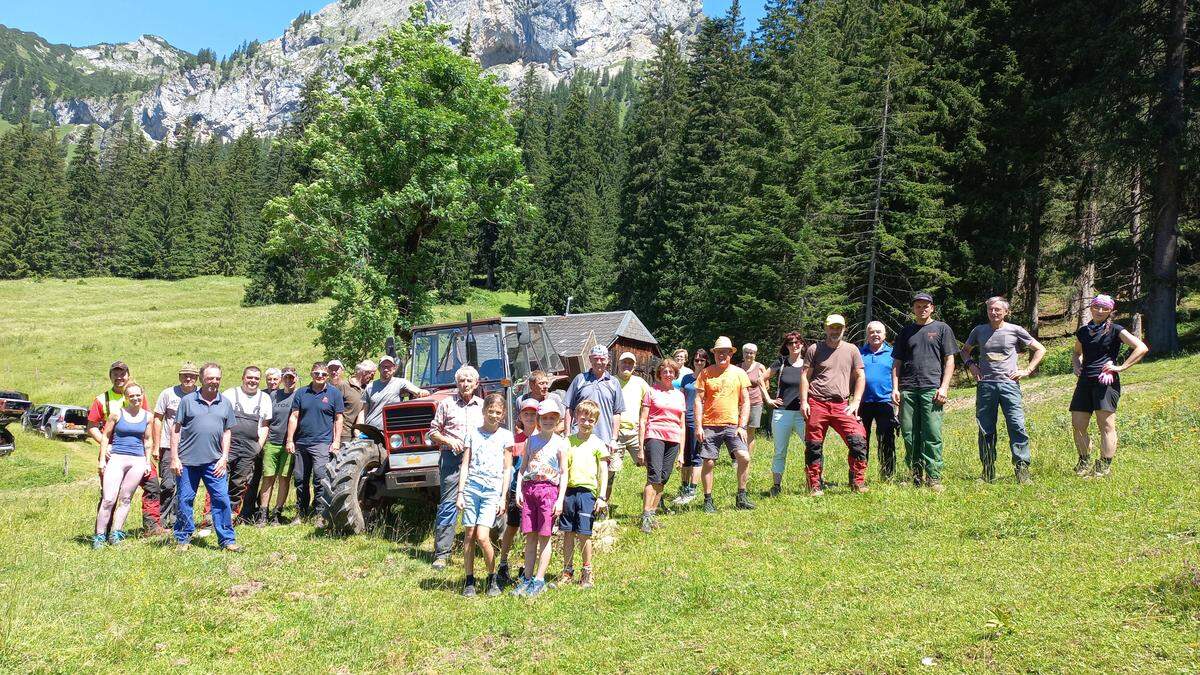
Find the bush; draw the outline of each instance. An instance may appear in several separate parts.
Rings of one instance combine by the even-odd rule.
[[[1073,345],[1065,345],[1067,346],[1049,348],[1045,357],[1039,367],[1037,374],[1041,376],[1062,375],[1068,375],[1073,373],[1072,361],[1073,357]]]

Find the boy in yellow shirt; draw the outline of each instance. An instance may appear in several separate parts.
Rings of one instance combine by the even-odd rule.
[[[579,579],[581,587],[589,588],[593,587],[591,538],[594,513],[606,505],[604,498],[608,477],[608,449],[606,443],[591,433],[600,416],[599,406],[593,401],[586,400],[579,403],[575,413],[577,432],[568,439],[570,447],[567,452],[567,490],[558,527],[563,534],[564,568],[559,584],[571,583],[574,579],[573,559],[575,539],[579,539],[582,552],[582,571]]]

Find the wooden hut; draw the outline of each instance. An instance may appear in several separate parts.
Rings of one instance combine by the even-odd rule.
[[[593,345],[600,344],[608,349],[610,357],[610,370],[622,352],[632,352],[637,360],[637,369],[643,373],[650,373],[651,366],[663,357],[658,342],[632,310],[543,316],[553,345],[572,376],[590,368],[588,353]]]

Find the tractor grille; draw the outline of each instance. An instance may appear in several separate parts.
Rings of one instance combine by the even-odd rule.
[[[414,405],[410,404],[400,404],[384,408],[384,425],[386,431],[391,431],[417,429],[429,429],[434,415],[434,406],[427,404]]]

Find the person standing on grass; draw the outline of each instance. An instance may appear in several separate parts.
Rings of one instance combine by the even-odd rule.
[[[1004,413],[1016,481],[1023,486],[1032,483],[1029,469],[1031,454],[1025,419],[1020,381],[1035,371],[1046,353],[1046,348],[1023,328],[1005,321],[1009,313],[1009,302],[1001,296],[995,296],[985,302],[989,323],[974,327],[959,353],[977,383],[976,400],[976,415],[978,426],[978,445],[982,471],[981,480],[991,483],[995,478],[998,407]],[[1033,352],[1027,369],[1018,369],[1018,349],[1031,348]],[[978,349],[978,359],[972,358],[972,352]]]
[[[669,479],[673,468],[682,462],[681,448],[687,423],[686,418],[686,403],[684,394],[672,385],[679,368],[674,361],[665,359],[657,365],[655,385],[647,391],[641,404],[639,429],[640,443],[643,448],[647,475],[646,483],[643,493],[643,507],[641,530],[646,534],[658,527],[657,512],[662,496],[665,484]]]
[[[130,371],[125,362],[118,360],[111,364],[108,372],[111,388],[95,398],[88,411],[87,433],[98,445],[102,442],[104,426],[107,420],[114,416],[125,406],[124,393],[125,386],[131,379]],[[161,489],[157,468],[151,463],[151,472],[142,479],[142,536],[151,536],[166,533],[161,524],[160,503],[159,493]],[[142,407],[148,409],[148,402],[143,395]]]
[[[800,388],[801,376],[804,365],[804,341],[798,330],[785,334],[780,350],[780,356],[767,371],[768,379],[776,380],[776,395],[772,400],[772,434],[774,445],[774,456],[772,464],[773,484],[770,490],[770,496],[778,496],[782,490],[781,486],[790,442],[793,434],[803,440],[805,431],[805,420],[801,408]]]
[[[1101,294],[1092,299],[1090,306],[1092,319],[1077,330],[1072,363],[1074,372],[1078,379],[1069,407],[1072,417],[1073,436],[1079,457],[1075,470],[1077,476],[1102,478],[1110,475],[1112,462],[1117,451],[1117,436],[1115,415],[1121,392],[1120,374],[1139,362],[1149,350],[1144,342],[1113,320],[1115,301],[1110,296]],[[1088,429],[1093,413],[1100,433],[1101,457],[1090,467],[1091,440]],[[1121,365],[1116,364],[1122,344],[1129,346],[1132,351]]]
[[[196,390],[199,377],[199,369],[192,361],[186,361],[180,367],[178,373],[179,384],[163,390],[157,398],[153,411],[153,436],[157,441],[157,450],[155,460],[159,484],[160,522],[164,528],[172,528],[177,510],[175,473],[170,469],[171,459],[170,445],[171,429],[181,398]]]
[[[183,397],[176,413],[171,440],[171,467],[178,478],[178,512],[173,531],[179,552],[188,550],[194,529],[193,504],[198,486],[202,479],[211,500],[213,526],[218,536],[218,544],[223,551],[239,552],[243,549],[235,541],[226,473],[229,459],[232,430],[236,423],[233,406],[228,399],[220,394],[221,367],[211,361],[200,368],[201,389]]]
[[[231,448],[228,468],[230,500],[234,522],[241,523],[243,506],[256,463],[260,457],[269,434],[269,427],[273,412],[272,399],[259,389],[262,371],[254,365],[244,368],[241,385],[227,389],[223,394],[233,405],[236,423],[231,433]]]
[[[430,440],[441,449],[439,461],[440,489],[441,493],[435,520],[435,548],[432,566],[435,571],[444,570],[448,564],[454,544],[456,524],[459,515],[458,496],[462,458],[470,432],[483,424],[483,400],[476,395],[480,373],[472,366],[465,365],[456,370],[455,377],[457,388],[456,394],[438,402],[431,424]]]
[[[580,542],[582,566],[579,582],[582,588],[593,587],[592,549],[591,538],[595,513],[604,509],[606,480],[610,474],[608,468],[608,448],[591,433],[599,416],[599,406],[591,401],[582,401],[576,411],[576,424],[578,431],[568,438],[569,447],[566,453],[566,491],[558,521],[559,528],[563,535],[563,553],[564,567],[560,580],[560,586],[574,582],[574,545],[577,538]]]
[[[866,385],[858,415],[862,421],[867,441],[867,457],[869,462],[871,433],[874,426],[877,443],[881,480],[887,481],[893,479],[895,468],[895,441],[899,426],[896,409],[892,401],[892,391],[893,347],[886,342],[886,326],[878,321],[872,321],[866,326],[867,340],[859,350],[863,361]]]
[[[623,467],[624,456],[627,451],[639,467],[644,465],[644,447],[641,442],[638,428],[643,400],[650,387],[644,378],[634,373],[636,358],[632,352],[623,352],[618,360],[617,379],[620,385],[623,399],[623,411],[621,415],[615,449],[608,463],[609,472],[607,484],[607,492],[603,494],[606,502],[611,498],[611,492],[615,477]]]
[[[284,524],[282,510],[287,498],[292,469],[293,456],[286,449],[287,429],[294,397],[296,392],[297,374],[294,366],[286,365],[281,369],[269,368],[266,375],[268,386],[267,394],[271,403],[271,416],[268,429],[268,437],[262,454],[262,480],[258,495],[259,508],[255,520],[255,525]],[[275,493],[275,507],[269,511],[273,489]]]
[[[825,321],[826,339],[807,347],[800,383],[801,411],[806,421],[805,444],[806,471],[809,493],[814,497],[823,495],[823,444],[826,431],[832,427],[848,447],[849,485],[855,493],[865,493],[868,489],[865,484],[867,469],[867,448],[866,433],[858,417],[858,410],[865,386],[864,366],[858,347],[842,340],[846,321],[841,315],[831,314]]]
[[[512,473],[506,477],[508,484],[506,491],[506,525],[501,536],[500,553],[500,562],[497,574],[497,581],[502,590],[515,581],[511,578],[508,557],[513,541],[521,526],[521,508],[516,499],[517,475],[521,469],[526,445],[529,437],[538,432],[538,419],[537,410],[540,402],[525,397],[520,404],[519,426],[514,438],[512,465]],[[521,572],[517,584],[523,584],[526,576]]]
[[[296,494],[297,516],[294,525],[314,516],[314,510],[325,504],[321,477],[325,475],[331,456],[337,454],[340,448],[345,408],[341,393],[329,384],[329,370],[325,362],[315,362],[310,371],[312,379],[309,385],[298,390],[292,400],[292,406],[289,416],[286,447],[295,462],[294,479]],[[325,526],[319,513],[316,522],[318,528]]]
[[[737,467],[738,488],[735,505],[738,509],[754,509],[754,505],[748,498],[747,487],[750,469],[750,450],[746,442],[746,429],[749,413],[749,380],[744,371],[730,362],[735,347],[727,336],[719,336],[712,350],[717,362],[701,370],[696,381],[695,432],[701,446],[700,455],[703,460],[702,477],[704,492],[704,511],[711,514],[716,511],[712,496],[713,472],[722,444],[726,447]]]
[[[562,514],[567,486],[567,463],[568,441],[556,433],[562,417],[558,404],[551,398],[538,405],[538,432],[528,439],[522,461],[522,470],[518,473],[517,500],[522,509],[521,528],[525,536],[524,569],[525,583],[516,587],[512,594],[525,597],[536,597],[546,589],[545,576],[552,554],[551,537],[555,520]]]
[[[748,447],[753,448],[757,429],[760,427],[765,401],[768,395],[766,385],[767,368],[761,363],[756,360],[758,349],[757,345],[753,343],[745,343],[742,348],[743,358],[740,367],[745,371],[750,382],[750,387],[748,391],[750,409],[746,432]]]
[[[699,452],[699,439],[696,434],[695,413],[696,389],[696,377],[695,372],[703,369],[712,361],[706,349],[698,348],[693,361],[696,371],[689,369],[683,374],[684,367],[680,367],[680,374],[673,384],[684,394],[686,407],[685,414],[686,427],[682,450],[683,458],[679,493],[674,501],[675,505],[685,506],[694,500],[697,493],[696,489],[700,470],[703,462]],[[681,354],[686,358],[686,350],[676,350],[676,358]]]
[[[370,382],[364,390],[362,410],[357,423],[371,427],[382,433],[384,426],[383,414],[385,405],[402,401],[405,395],[420,397],[426,397],[431,393],[418,387],[404,377],[396,376],[397,364],[392,356],[385,354],[379,360],[379,379]]]
[[[464,468],[460,472],[457,501],[457,508],[463,511],[465,582],[463,592],[464,597],[473,597],[477,595],[474,571],[475,546],[478,545],[483,554],[487,570],[485,589],[488,596],[498,596],[501,592],[495,573],[495,559],[491,541],[490,528],[504,511],[505,486],[512,464],[512,449],[515,443],[514,434],[500,425],[506,413],[505,397],[499,393],[490,393],[483,401],[483,425],[471,430],[462,459]]]
[[[133,495],[142,481],[151,472],[154,435],[151,423],[152,415],[143,408],[144,393],[141,386],[132,382],[126,382],[124,390],[125,405],[105,423],[99,455],[99,471],[102,476],[102,499],[97,512],[93,549],[102,548],[106,543],[115,546],[125,539],[123,527],[131,505]]]
[[[599,406],[600,414],[592,433],[610,449],[610,463],[622,450],[617,442],[622,417],[625,413],[625,400],[619,380],[608,372],[609,356],[607,349],[602,345],[596,344],[589,351],[590,370],[576,376],[568,387],[564,400],[567,410],[566,428],[572,432],[577,431],[577,427],[574,423],[575,411],[580,403],[586,400],[591,400]],[[610,507],[609,516],[613,515]]]
[[[906,449],[906,461],[915,486],[925,485],[935,492],[944,491],[941,482],[943,463],[942,423],[943,411],[954,369],[954,355],[959,349],[952,330],[946,323],[932,319],[934,304],[931,294],[920,292],[914,296],[912,306],[914,321],[902,329],[893,347],[893,403],[900,406],[901,430]]]

